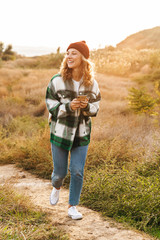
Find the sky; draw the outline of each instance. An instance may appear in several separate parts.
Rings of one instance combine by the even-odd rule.
[[[110,45],[114,46],[128,36],[142,30],[160,26],[160,17],[159,13],[160,5],[160,0],[77,0],[0,0],[0,41],[4,43],[5,45],[12,44],[13,48],[29,47],[38,51],[38,49],[57,49],[60,45],[61,51],[65,51],[69,44],[73,42],[84,40],[86,41],[90,49],[94,49]]]

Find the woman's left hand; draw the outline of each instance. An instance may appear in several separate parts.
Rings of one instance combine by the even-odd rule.
[[[81,100],[80,105],[81,110],[82,109],[87,107],[88,103],[88,99],[84,99],[86,100]]]

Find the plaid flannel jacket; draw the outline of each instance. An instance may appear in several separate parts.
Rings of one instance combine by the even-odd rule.
[[[91,125],[91,117],[95,117],[99,109],[99,102],[101,97],[98,85],[94,79],[93,85],[88,87],[84,86],[82,81],[80,85],[78,95],[87,95],[89,99],[88,106],[84,109],[79,109],[73,112],[70,107],[70,103],[73,99],[77,97],[77,93],[74,87],[72,80],[64,82],[60,74],[56,74],[58,75],[53,76],[47,88],[46,95],[46,104],[49,111],[49,118],[51,118],[50,131],[50,141],[56,145],[65,149],[69,151],[72,147],[88,145],[90,141]]]

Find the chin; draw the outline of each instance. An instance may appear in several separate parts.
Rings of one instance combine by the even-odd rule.
[[[68,68],[73,68],[75,66],[68,64]]]

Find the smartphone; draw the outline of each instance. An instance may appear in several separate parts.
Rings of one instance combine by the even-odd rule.
[[[88,99],[87,95],[79,95],[78,94],[77,99],[81,101],[84,100]]]

